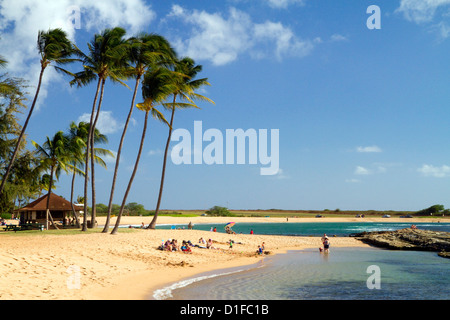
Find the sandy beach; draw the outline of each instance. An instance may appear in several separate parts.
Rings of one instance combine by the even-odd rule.
[[[316,248],[320,246],[320,239],[316,237],[301,237],[250,235],[244,234],[232,235],[194,230],[145,230],[136,229],[114,235],[97,233],[66,235],[35,234],[31,235],[16,235],[12,233],[0,232],[0,284],[0,300],[95,300],[136,300],[149,299],[155,289],[207,271],[257,263],[263,257],[255,254],[259,244],[265,242],[267,250],[272,254],[282,253],[292,249]],[[216,249],[206,249],[194,248],[192,255],[179,252],[164,252],[156,248],[166,239],[190,240],[196,244],[201,237],[214,240]],[[182,218],[161,217],[157,224],[218,223],[226,223],[230,218],[210,217]],[[344,237],[337,237],[332,240],[333,247],[367,246],[354,238]],[[286,218],[232,218],[238,222],[285,222]],[[123,217],[122,225],[139,225],[143,222],[148,225],[152,218],[132,217]],[[323,218],[319,221],[360,221],[360,219]],[[318,221],[317,219],[297,218],[290,218],[288,222],[301,222]],[[231,250],[227,242],[232,238],[236,243]],[[97,222],[101,225],[105,222],[100,217]],[[376,218],[365,218],[366,221],[376,221]],[[414,218],[407,222],[418,222]],[[385,218],[377,220],[386,222]],[[427,221],[420,218],[421,223]]]

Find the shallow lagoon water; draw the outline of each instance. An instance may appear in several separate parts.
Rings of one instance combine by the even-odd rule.
[[[212,272],[190,279],[189,283],[178,283],[179,287],[166,288],[164,294],[153,297],[158,299],[181,300],[415,300],[419,299],[436,300],[446,300],[450,295],[450,260],[442,258],[431,252],[405,251],[395,251],[372,248],[333,248],[329,254],[320,253],[316,250],[291,251],[287,253],[265,258],[259,264],[245,270],[234,269]],[[369,289],[367,282],[372,285],[374,273],[368,268],[374,265],[378,267],[380,288]]]

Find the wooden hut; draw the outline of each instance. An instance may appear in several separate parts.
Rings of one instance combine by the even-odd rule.
[[[47,194],[36,200],[24,207],[16,211],[18,213],[21,224],[34,223],[44,224],[45,228],[49,229],[49,221],[50,217],[47,213],[47,204],[48,194]],[[72,204],[60,196],[53,193],[50,194],[49,210],[52,218],[55,223],[63,226],[64,227],[69,227],[74,220],[72,208]],[[83,212],[84,206],[74,204],[74,209],[78,217]]]

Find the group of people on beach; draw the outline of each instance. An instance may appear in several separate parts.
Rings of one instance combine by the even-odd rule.
[[[164,251],[170,251],[168,252],[177,251],[181,251],[185,253],[192,253],[191,247],[193,247],[194,246],[190,240],[186,241],[187,240],[183,240],[181,246],[179,246],[178,241],[175,239],[169,239],[165,242],[164,242],[160,248]]]

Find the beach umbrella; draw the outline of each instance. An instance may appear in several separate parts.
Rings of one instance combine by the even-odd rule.
[[[235,222],[230,222],[226,224],[225,227],[225,228],[229,227],[230,228],[235,225]]]

